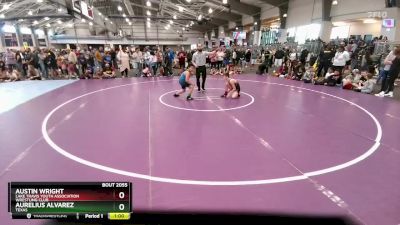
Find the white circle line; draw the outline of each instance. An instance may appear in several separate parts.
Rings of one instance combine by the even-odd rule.
[[[224,108],[218,109],[193,109],[180,107],[171,105],[163,101],[163,98],[164,96],[172,93],[176,91],[171,91],[163,94],[159,97],[159,101],[164,105],[171,108],[189,111],[202,112],[217,112],[234,110],[244,108],[254,103],[254,97],[251,95],[247,93],[241,91],[241,95],[242,94],[249,96],[251,99],[251,101],[250,102],[246,104],[241,106],[223,109]],[[207,88],[210,89],[219,89],[224,90],[221,88]]]
[[[69,100],[61,104],[55,108],[48,114],[47,114],[42,123],[41,129],[44,140],[55,150],[64,156],[70,159],[93,168],[121,175],[143,179],[154,181],[179,184],[197,185],[220,186],[254,185],[278,183],[294,181],[306,179],[310,177],[329,173],[352,166],[365,159],[374,153],[380,145],[380,141],[382,137],[382,129],[379,122],[372,113],[357,104],[337,96],[336,96],[323,92],[300,87],[276,83],[247,80],[240,80],[243,81],[259,83],[272,84],[290,87],[293,87],[329,96],[345,101],[357,107],[369,115],[373,120],[377,129],[377,134],[375,139],[375,143],[368,151],[356,158],[342,164],[324,169],[306,173],[302,175],[279,178],[260,180],[232,181],[213,181],[191,180],[178,179],[158,177],[135,173],[117,169],[97,164],[87,160],[78,157],[66,151],[53,142],[47,132],[47,123],[51,116],[59,109],[65,105],[82,97],[102,91],[135,84],[157,82],[155,81],[151,81],[134,83],[116,86],[98,90],[77,97]],[[168,80],[160,80],[163,81],[170,81]]]

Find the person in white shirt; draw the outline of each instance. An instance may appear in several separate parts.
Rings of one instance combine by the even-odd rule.
[[[340,46],[333,59],[333,66],[335,71],[339,71],[340,74],[342,74],[342,73],[347,61],[350,60],[350,57],[348,52],[344,50],[344,47],[342,46]]]
[[[196,52],[193,54],[192,63],[195,67],[196,69],[196,78],[198,90],[199,93],[201,90],[204,91],[205,91],[206,72],[206,60],[207,56],[211,53],[207,52],[203,52],[203,47],[200,43],[197,48],[197,52]],[[202,84],[200,87],[200,75],[202,78]]]

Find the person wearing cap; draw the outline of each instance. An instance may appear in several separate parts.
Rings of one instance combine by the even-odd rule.
[[[202,88],[202,91],[205,91],[206,73],[206,60],[207,56],[211,53],[207,52],[203,52],[203,47],[200,43],[197,47],[197,51],[193,54],[192,63],[195,66],[196,70],[196,81],[199,93],[200,92]],[[200,87],[200,84],[200,75],[202,79],[202,83]]]

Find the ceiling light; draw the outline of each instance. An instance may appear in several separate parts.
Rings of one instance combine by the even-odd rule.
[[[100,12],[97,13],[99,14],[97,15],[102,16],[102,13]]]
[[[238,30],[238,27],[234,28],[237,30]]]
[[[151,21],[151,20],[148,16],[147,21]]]
[[[189,26],[187,23],[186,27],[188,28]]]
[[[124,17],[126,17],[126,14],[124,13],[121,15]]]
[[[58,24],[62,24],[62,21],[60,20],[57,21]]]
[[[151,16],[151,13],[148,9],[147,11],[147,15],[150,16]]]
[[[108,21],[108,18],[106,16],[105,21]]]
[[[202,21],[202,17],[201,13],[198,17],[199,22],[201,19]]]
[[[337,0],[333,0],[332,3],[332,5],[338,5],[338,1]]]
[[[82,17],[81,22],[85,23],[87,21],[83,18]]]
[[[146,4],[148,7],[151,7],[151,2],[149,1],[147,1]]]
[[[189,23],[192,25],[195,23],[192,21]]]
[[[173,24],[173,21],[171,20],[168,22],[171,24]]]
[[[38,3],[42,3],[44,1],[42,0],[37,0]]]
[[[211,8],[209,8],[208,12],[210,15],[213,11]]]
[[[10,4],[6,4],[3,6],[3,10],[8,10],[10,8]]]
[[[51,27],[51,24],[49,23],[45,25],[47,26],[45,27]]]
[[[366,19],[362,22],[368,24],[372,23],[376,23],[377,21],[374,19]]]
[[[190,0],[186,0],[186,2],[190,3],[192,1]]]
[[[177,16],[175,15],[173,15],[173,19],[177,19]]]
[[[45,17],[44,20],[49,20],[50,18],[49,17]]]
[[[0,13],[0,18],[5,18],[5,16],[3,12],[1,15]]]
[[[254,21],[254,25],[257,25],[259,23],[255,22]]]
[[[91,22],[88,23],[90,24],[88,25],[93,26],[93,23]]]
[[[178,10],[181,12],[185,11],[184,10],[184,8],[180,6],[178,6]]]
[[[122,11],[122,7],[120,6],[117,7],[118,11]]]
[[[130,22],[127,23],[130,25],[132,25],[132,23]]]
[[[24,21],[24,19],[20,19],[17,21],[22,22]]]
[[[222,34],[225,32],[221,31],[221,35]]]
[[[285,17],[286,19],[287,15],[286,12],[284,15],[283,13],[283,17]]]
[[[36,20],[32,22],[34,23],[32,24],[37,25],[38,23],[38,21]]]
[[[182,28],[183,32],[185,29],[183,26]]]
[[[127,21],[125,22],[130,22],[128,18],[124,19]]]
[[[177,33],[179,33],[179,30],[177,30]]]
[[[73,24],[72,23],[68,23],[67,26],[69,27],[73,27]]]
[[[224,3],[222,4],[227,4],[229,2],[226,0],[221,1]]]
[[[28,15],[32,15],[33,13],[30,9],[28,12]]]
[[[170,28],[167,26],[164,27],[166,31],[167,30]]]
[[[58,12],[62,12],[62,8],[58,8]]]
[[[112,20],[111,22],[110,20],[110,24],[113,24]]]
[[[150,28],[151,27],[151,23],[149,22],[147,22],[147,27]]]
[[[344,26],[349,25],[345,22],[339,21],[340,22],[335,22],[331,23],[334,25],[332,26]]]

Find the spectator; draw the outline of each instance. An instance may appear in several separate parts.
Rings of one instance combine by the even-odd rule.
[[[350,59],[349,54],[347,51],[346,52],[343,46],[340,46],[337,51],[333,60],[333,66],[336,72],[337,71],[341,74],[342,74],[343,70],[346,65],[347,61],[351,60]]]
[[[386,97],[393,97],[393,92],[395,80],[396,80],[399,74],[400,70],[400,48],[396,48],[393,53],[395,57],[395,59],[391,61],[390,66],[390,67],[385,85],[383,89],[384,89],[384,93],[380,92],[377,96],[381,97],[385,96]]]
[[[119,71],[121,72],[121,77],[128,77],[128,73],[130,69],[129,60],[129,54],[128,54],[126,49],[120,49],[120,51],[118,53],[117,58],[120,63]]]
[[[285,52],[279,47],[277,51],[276,51],[274,55],[275,59],[275,67],[281,67],[283,62],[283,59],[285,55]]]

